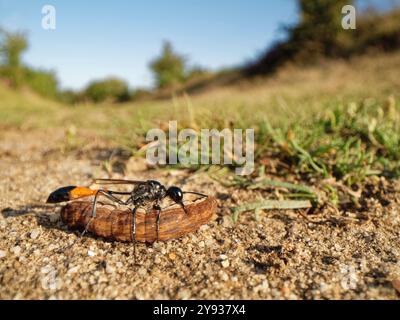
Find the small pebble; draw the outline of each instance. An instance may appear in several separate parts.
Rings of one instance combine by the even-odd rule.
[[[0,250],[0,259],[5,257],[6,255],[6,251],[2,250]]]
[[[230,264],[228,260],[223,260],[221,263],[222,267],[225,268],[229,267]]]
[[[199,230],[202,231],[208,230],[210,227],[207,225],[202,225]]]
[[[229,216],[224,216],[222,220],[222,226],[226,228],[232,227],[233,225],[233,221],[231,217]]]
[[[176,258],[176,254],[172,252],[172,253],[169,254],[169,259],[171,260],[175,260]]]
[[[222,260],[226,260],[228,258],[227,255],[223,254],[222,254],[218,257]]]
[[[222,272],[221,271],[220,276],[223,281],[228,281],[229,280],[229,276],[224,272]]]
[[[198,247],[204,248],[205,246],[205,242],[204,241],[200,241],[198,245],[200,246]]]
[[[30,238],[33,239],[39,238],[38,237],[40,234],[40,229],[34,229],[30,234]]]
[[[96,255],[96,253],[94,251],[90,250],[88,250],[88,256],[92,257]]]
[[[15,255],[19,255],[21,252],[21,247],[19,246],[15,246],[9,250],[15,254]]]
[[[154,264],[158,264],[162,262],[161,261],[160,257],[157,256],[154,261],[156,263]]]
[[[66,272],[72,274],[77,272],[79,270],[79,266],[74,266],[76,267],[72,267]]]
[[[181,289],[178,293],[178,299],[184,300],[188,300],[191,296],[191,292],[187,289]]]
[[[40,272],[43,274],[46,274],[50,272],[53,268],[51,266],[47,265],[47,266],[41,268]]]
[[[48,250],[50,251],[54,251],[53,250],[57,249],[57,245],[53,244],[51,244],[48,246]]]
[[[142,268],[139,269],[138,272],[139,275],[142,276],[142,277],[147,275],[147,270],[146,269],[142,267]]]
[[[113,267],[108,263],[106,265],[106,270],[105,268],[106,273],[111,274],[115,272],[115,268]]]
[[[268,280],[264,280],[260,286],[258,287],[262,290],[266,290],[269,289],[269,285]]]

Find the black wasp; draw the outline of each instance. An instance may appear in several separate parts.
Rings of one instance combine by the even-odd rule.
[[[90,219],[81,235],[82,236],[86,233],[91,222],[96,216],[96,209],[99,197],[104,196],[116,204],[132,207],[132,239],[135,243],[136,233],[136,213],[138,208],[152,205],[152,208],[157,211],[156,229],[158,238],[160,222],[160,218],[162,211],[160,204],[163,199],[168,197],[177,204],[181,206],[187,214],[187,211],[183,202],[183,195],[188,193],[198,195],[202,197],[208,197],[198,192],[184,191],[180,188],[175,186],[171,186],[167,188],[159,182],[154,180],[141,181],[137,180],[111,179],[95,179],[93,183],[99,185],[134,185],[132,191],[116,191],[105,189],[91,189],[87,187],[70,186],[60,188],[50,194],[46,203],[58,203],[82,198],[90,196],[94,196],[91,218]],[[117,196],[128,196],[127,200],[122,200]]]

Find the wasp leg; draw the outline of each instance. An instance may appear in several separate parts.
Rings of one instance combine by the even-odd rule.
[[[161,208],[159,204],[155,204],[153,207],[153,209],[157,211],[156,228],[156,241],[159,241],[159,234],[160,224],[161,212],[162,214]]]
[[[188,191],[184,191],[183,194],[192,194],[200,196],[202,198],[207,198],[208,196],[204,194],[196,192]],[[183,202],[184,201],[179,201],[181,202],[177,202],[182,208],[187,215],[188,213],[187,208],[185,206]]]
[[[91,216],[88,222],[85,227],[84,231],[81,233],[80,238],[81,238],[86,234],[91,223],[95,217],[96,215],[96,205],[98,202],[98,197],[99,195],[103,195],[107,198],[121,205],[126,205],[130,204],[131,200],[130,198],[126,201],[125,202],[118,198],[112,195],[115,194],[120,194],[122,195],[127,194],[131,194],[129,193],[117,192],[105,190],[100,190],[96,193],[95,197]],[[60,249],[56,252],[60,253],[64,252],[75,244],[79,238],[77,238],[73,243],[64,247],[63,249]]]
[[[121,205],[126,205],[129,203],[129,199],[125,202],[118,198],[113,195],[114,194],[127,194],[125,193],[119,193],[111,191],[105,190],[98,190],[95,196],[92,207],[92,213],[90,218],[83,232],[82,232],[80,237],[83,237],[86,233],[91,223],[96,216],[96,210],[99,196],[102,195],[111,200]]]
[[[183,202],[179,202],[179,204],[183,209],[186,214],[188,214],[188,212]]]
[[[131,194],[129,193],[122,193],[106,190],[98,190],[95,196],[92,209],[92,217],[96,217],[96,206],[98,199],[99,195],[103,195],[109,199],[121,205],[126,205],[129,200],[125,202],[118,198],[113,195],[116,194]]]

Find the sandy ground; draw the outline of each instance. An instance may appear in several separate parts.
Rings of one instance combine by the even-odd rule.
[[[122,161],[115,169],[112,177],[122,177],[121,168],[125,168],[125,177],[140,179],[153,178],[167,184],[177,184],[185,189],[209,193],[217,197],[219,204],[218,212],[209,224],[200,228],[197,232],[169,242],[137,245],[137,262],[133,262],[131,244],[111,242],[90,236],[80,239],[78,233],[67,229],[59,219],[60,207],[44,204],[48,194],[56,188],[67,185],[88,184],[93,177],[108,177],[101,165],[110,152],[107,146],[95,141],[79,152],[61,153],[59,147],[64,135],[58,131],[34,132],[1,131],[0,140],[0,299],[264,299],[400,299],[395,289],[396,279],[400,279],[400,242],[399,181],[384,182],[385,189],[376,191],[372,185],[369,191],[364,193],[363,201],[368,211],[355,213],[347,212],[334,213],[327,209],[312,213],[274,210],[261,212],[258,221],[252,213],[241,214],[238,224],[232,225],[229,208],[256,198],[262,194],[224,188],[205,174],[191,175],[184,171],[144,170],[144,164],[137,160]],[[62,253],[57,252],[70,244],[74,244]]]

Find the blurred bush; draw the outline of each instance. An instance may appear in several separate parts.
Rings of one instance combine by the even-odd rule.
[[[201,66],[194,66],[188,70],[186,74],[185,79],[186,82],[202,78],[212,75],[214,73]]]
[[[82,92],[80,92],[72,90],[63,90],[58,93],[58,100],[64,103],[69,104],[75,104],[84,101],[84,96]]]
[[[91,82],[84,91],[83,94],[84,99],[87,99],[96,103],[107,101],[114,102],[124,102],[130,100],[130,95],[128,85],[125,81],[117,78],[107,78],[107,79],[96,81]]]
[[[143,89],[136,89],[131,92],[131,100],[135,101],[138,100],[144,100],[152,97],[153,96],[153,92],[151,90]]]
[[[40,95],[52,98],[57,98],[59,94],[58,87],[58,81],[56,76],[54,72],[50,71],[29,69],[25,68],[24,71],[24,83],[33,90]]]
[[[371,9],[358,19],[357,28],[353,33],[343,33],[341,40],[347,42],[347,46],[343,45],[343,51],[347,56],[364,53],[371,50],[378,51],[390,51],[400,48],[400,8],[396,9],[382,15]],[[338,43],[342,46],[342,41]]]

